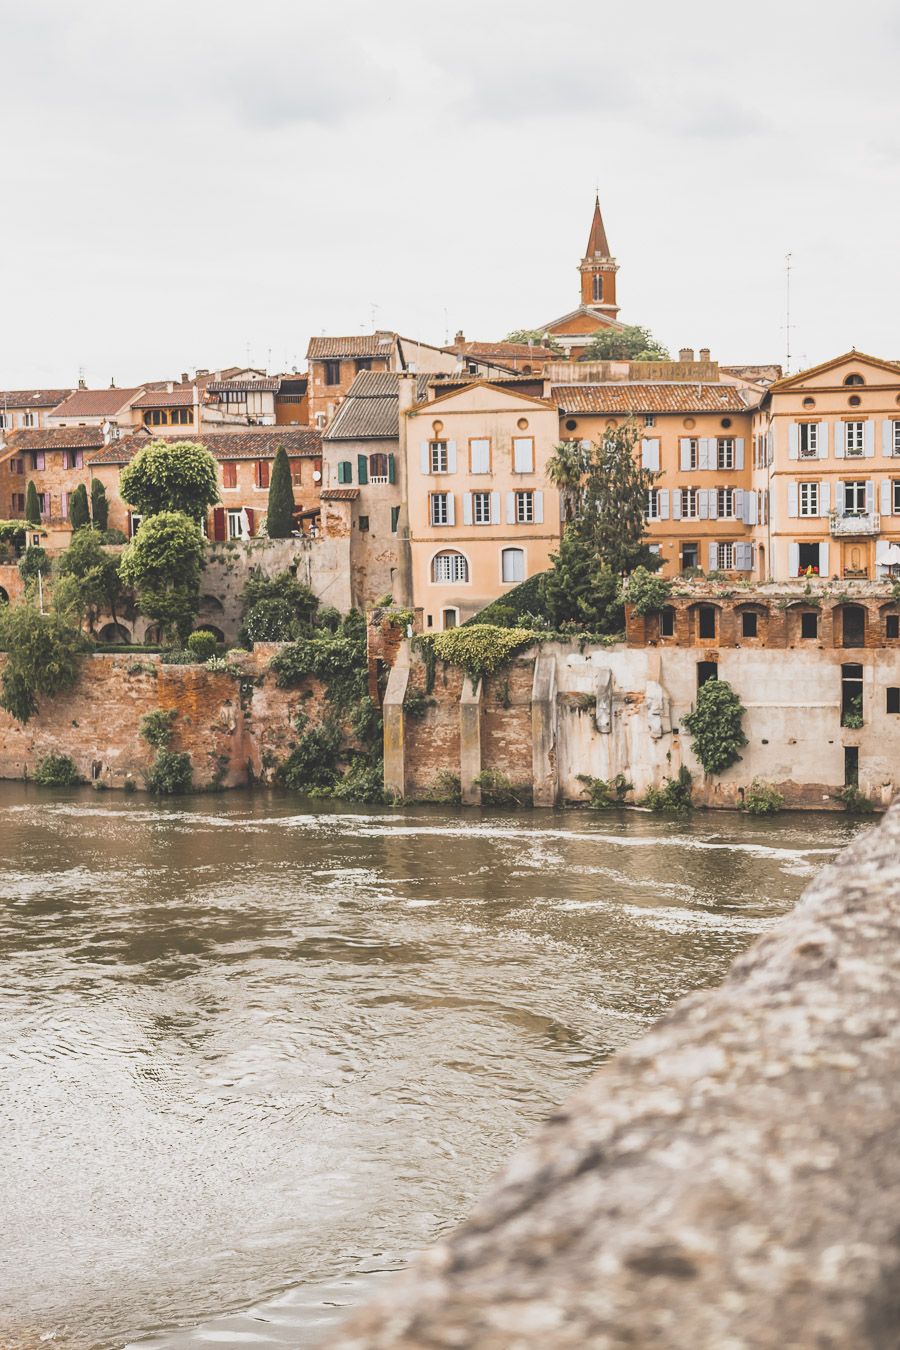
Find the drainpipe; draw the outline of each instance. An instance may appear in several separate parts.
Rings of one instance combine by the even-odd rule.
[[[407,486],[409,469],[408,460],[408,411],[416,401],[417,377],[415,372],[406,371],[399,374],[398,383],[398,412],[399,416],[398,451],[396,458],[396,483],[399,500],[397,538],[398,560],[394,599],[398,606],[410,608],[413,604],[412,558],[411,550]]]

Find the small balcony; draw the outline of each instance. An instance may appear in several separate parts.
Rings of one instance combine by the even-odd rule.
[[[880,516],[877,512],[868,513],[841,515],[834,512],[830,517],[830,534],[834,537],[865,537],[880,534]]]

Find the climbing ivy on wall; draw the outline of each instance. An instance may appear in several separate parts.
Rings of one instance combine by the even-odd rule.
[[[695,710],[683,718],[683,724],[693,738],[693,751],[707,773],[720,773],[740,759],[739,751],[748,743],[742,729],[742,720],[745,710],[731,686],[725,681],[714,679],[706,682],[699,691]]]
[[[524,628],[506,628],[488,624],[460,627],[436,634],[418,635],[415,646],[421,651],[428,669],[429,659],[436,658],[460,667],[477,683],[482,677],[491,675],[508,663],[516,653],[524,650],[539,640],[539,634]]]

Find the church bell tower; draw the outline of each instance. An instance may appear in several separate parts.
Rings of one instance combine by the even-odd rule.
[[[619,266],[611,255],[597,195],[586,253],[579,266],[581,277],[581,303],[614,319],[618,313],[619,307],[616,302],[616,276]]]

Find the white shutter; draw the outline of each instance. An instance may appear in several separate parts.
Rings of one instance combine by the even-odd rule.
[[[709,438],[702,437],[699,439],[698,452],[698,468],[701,470],[709,470],[713,468],[711,447],[716,443]]]
[[[455,440],[449,440],[447,443],[447,464],[449,473],[455,473],[457,468],[457,444]]]
[[[698,519],[709,519],[709,494],[707,490],[702,489],[697,492],[698,506]]]
[[[817,442],[817,456],[820,460],[828,457],[829,424],[825,421],[818,423]]]
[[[840,479],[835,485],[835,508],[838,514],[842,516],[845,509],[845,495],[844,482]]]
[[[845,434],[844,423],[841,421],[835,421],[835,457],[840,458],[845,457]]]
[[[789,449],[788,453],[790,459],[797,459],[799,455],[799,430],[797,422],[791,422],[788,429],[789,435]]]
[[[880,487],[880,513],[885,516],[891,514],[891,482],[887,479],[882,479]]]
[[[789,577],[796,577],[799,572],[799,543],[789,543],[788,547],[789,563]],[[821,554],[821,545],[820,547],[820,556]]]
[[[736,543],[734,547],[735,569],[742,571],[748,571],[752,569],[752,544],[748,543]]]
[[[710,543],[708,547],[708,570],[712,571],[717,569],[718,565],[718,545],[715,543]]]
[[[534,465],[533,450],[533,441],[529,438],[514,438],[513,445],[514,472],[523,474],[533,472]]]
[[[766,432],[767,466],[774,462],[774,429],[770,427]]]
[[[866,513],[871,516],[874,512],[875,508],[875,485],[873,480],[867,480],[865,485],[866,497]]]
[[[515,524],[515,497],[513,491],[506,492],[506,524]]]
[[[473,521],[473,504],[471,491],[463,493],[463,525],[472,525]]]
[[[679,439],[680,467],[681,471],[689,471],[691,466],[690,462],[691,454],[691,439],[683,437]]]
[[[430,474],[430,456],[429,443],[426,441],[422,441],[420,447],[420,465],[422,474]]]
[[[539,524],[543,524],[543,492],[538,490],[533,493],[533,511],[534,523]]]
[[[874,457],[875,452],[874,421],[870,418],[863,422],[864,434],[863,438],[864,444],[864,457]]]
[[[826,518],[830,513],[830,483],[826,480],[821,480],[819,486],[819,515]]]
[[[672,496],[672,519],[681,519],[682,515],[681,504],[681,491],[678,489],[673,489]]]
[[[744,513],[742,518],[744,522],[749,525],[754,525],[758,523],[759,517],[759,503],[758,492],[751,490],[744,492]]]
[[[820,576],[828,576],[829,572],[829,545],[827,541],[819,543],[819,572]]]
[[[447,523],[450,527],[455,525],[455,499],[453,493],[447,493]]]
[[[669,490],[660,489],[657,498],[659,519],[669,519]]]
[[[885,457],[892,457],[893,451],[893,421],[889,419],[882,420],[882,455]]]
[[[740,437],[735,439],[735,468],[741,471],[744,467],[744,463],[745,443],[744,438]]]
[[[500,493],[497,491],[492,491],[490,495],[490,517],[492,525],[500,524]]]
[[[710,489],[708,492],[709,518],[714,519],[718,518],[718,493],[716,489]]]
[[[745,492],[740,489],[736,489],[734,493],[734,514],[736,519],[743,521],[745,520]],[[750,493],[746,493],[748,498]]]
[[[788,483],[788,516],[793,518],[798,516],[798,487],[797,483],[792,481]]]
[[[658,439],[648,438],[642,440],[641,444],[642,452],[642,468],[653,471],[659,471],[660,465],[660,443]]]
[[[471,441],[471,473],[476,474],[488,474],[490,467],[490,459],[489,440],[481,438]]]

